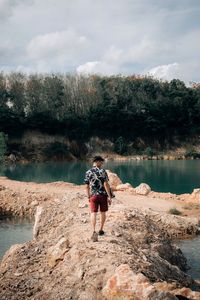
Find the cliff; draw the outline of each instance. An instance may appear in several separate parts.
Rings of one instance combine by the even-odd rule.
[[[199,285],[189,276],[185,272],[187,268],[186,260],[178,247],[173,243],[174,239],[195,235],[200,233],[199,207],[192,211],[191,216],[175,216],[167,213],[170,207],[175,206],[182,210],[183,215],[187,212],[184,208],[186,202],[193,199],[193,203],[197,203],[198,199],[179,196],[179,201],[175,195],[155,193],[148,191],[146,195],[142,195],[142,189],[135,189],[127,185],[117,186],[116,196],[108,213],[108,219],[105,227],[106,235],[99,238],[98,242],[92,242],[90,238],[91,234],[88,203],[85,194],[84,187],[61,182],[44,184],[26,183],[8,180],[9,179],[0,177],[0,205],[1,213],[16,215],[35,215],[35,222],[33,230],[33,239],[25,244],[14,245],[7,251],[0,264],[0,300],[24,299],[45,300],[64,299],[94,300],[107,299],[156,299],[200,299]],[[117,183],[117,178],[113,176],[112,184]],[[194,286],[197,291],[191,291]]]

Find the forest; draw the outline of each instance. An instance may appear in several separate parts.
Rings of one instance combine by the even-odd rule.
[[[129,76],[87,76],[68,74],[64,75],[58,74],[33,74],[27,75],[20,73],[12,73],[8,74],[0,73],[0,131],[11,137],[22,135],[24,131],[31,129],[54,135],[59,134],[63,135],[70,139],[87,141],[90,137],[95,136],[102,138],[107,138],[113,141],[122,138],[127,141],[132,141],[137,138],[150,139],[157,139],[161,144],[167,141],[172,143],[175,135],[184,140],[186,136],[194,136],[200,134],[200,87],[197,83],[188,88],[183,81],[176,79],[169,82],[135,75]]]

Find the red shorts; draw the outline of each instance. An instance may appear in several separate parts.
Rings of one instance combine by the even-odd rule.
[[[107,196],[105,195],[93,195],[90,199],[90,208],[91,212],[98,212],[98,208],[100,207],[100,211],[103,212],[109,211],[108,210],[108,205]]]

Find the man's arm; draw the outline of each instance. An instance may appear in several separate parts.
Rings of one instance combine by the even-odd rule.
[[[86,193],[89,200],[90,198],[90,189],[89,184],[86,184]]]
[[[110,186],[108,182],[106,180],[104,183],[104,187],[108,195],[108,201],[109,205],[111,205],[112,199],[111,193],[110,190]]]

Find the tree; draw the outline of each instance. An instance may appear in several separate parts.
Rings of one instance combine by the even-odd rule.
[[[3,132],[0,132],[0,160],[1,162],[4,158],[4,154],[5,155],[7,149],[6,144],[7,137],[6,136]]]

